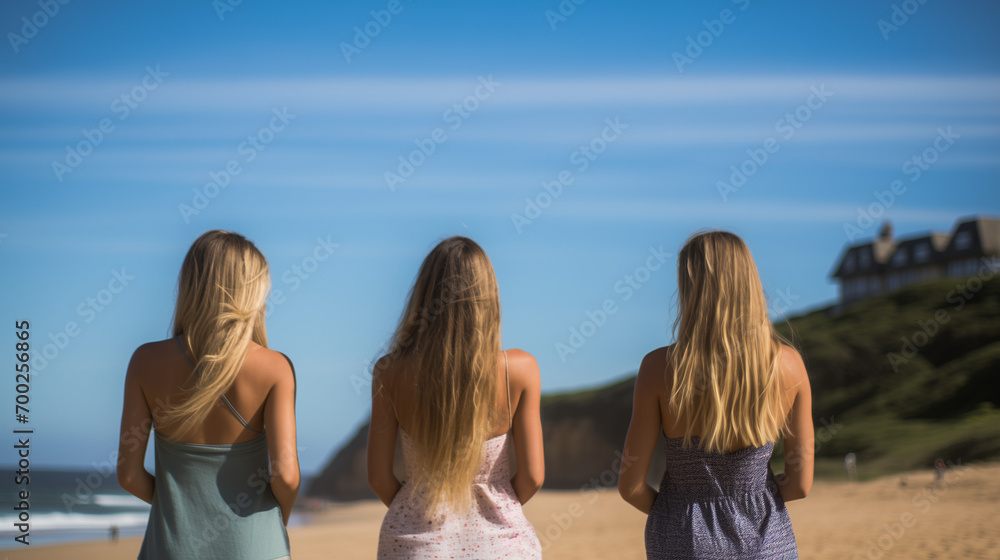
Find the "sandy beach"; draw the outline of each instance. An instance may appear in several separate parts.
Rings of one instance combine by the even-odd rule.
[[[1000,465],[979,465],[951,471],[943,483],[935,487],[933,472],[922,472],[906,474],[907,486],[901,486],[899,475],[862,483],[817,482],[809,498],[788,504],[801,557],[808,560],[975,559],[1000,559]],[[638,560],[644,558],[643,536],[644,516],[623,502],[614,490],[579,492],[544,491],[530,501],[524,510],[541,538],[547,560],[590,559]],[[338,505],[316,516],[312,525],[291,529],[293,558],[302,560],[337,558],[375,558],[378,531],[385,508],[378,502]],[[51,559],[100,560],[135,559],[141,540],[134,538],[118,542],[52,546],[0,552],[5,559],[47,560]]]

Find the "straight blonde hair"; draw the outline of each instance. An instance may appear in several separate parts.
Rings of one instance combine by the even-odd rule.
[[[756,266],[747,246],[738,236],[723,230],[695,234],[687,240],[678,257],[678,294],[679,310],[674,326],[676,342],[670,352],[668,362],[673,374],[669,405],[677,422],[684,422],[685,433],[682,445],[689,448],[693,431],[700,432],[698,447],[711,452],[728,452],[749,446],[758,447],[777,440],[785,424],[781,409],[782,385],[779,378],[778,366],[783,339],[774,329],[768,317],[766,299]]]
[[[482,248],[466,237],[451,237],[438,244],[423,261],[386,357],[379,361],[400,364],[392,370],[406,372],[399,382],[392,382],[391,396],[406,391],[414,404],[404,418],[400,418],[417,449],[415,478],[407,482],[424,495],[428,506],[425,513],[428,520],[437,514],[460,510],[471,503],[471,487],[480,467],[483,443],[491,437],[495,425],[498,359],[501,350],[499,292],[492,264]]]
[[[267,347],[265,323],[266,302],[270,289],[270,277],[266,259],[253,243],[240,234],[214,229],[203,234],[192,244],[181,267],[173,329],[174,336],[180,336],[191,351],[191,360],[194,366],[181,403],[165,411],[162,416],[163,424],[171,427],[173,438],[184,438],[201,424],[213,407],[219,404],[220,396],[230,388],[243,364],[251,341]]]

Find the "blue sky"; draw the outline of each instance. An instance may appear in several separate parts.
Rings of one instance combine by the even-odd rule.
[[[503,343],[535,354],[546,391],[595,386],[634,371],[646,351],[669,342],[677,251],[690,232],[712,226],[742,235],[755,255],[775,316],[827,305],[837,293],[828,275],[852,233],[870,237],[887,217],[900,235],[951,228],[959,216],[1000,212],[1000,41],[993,30],[1000,11],[994,2],[694,2],[690,4],[586,1],[559,20],[560,2],[439,2],[267,3],[248,0],[219,15],[213,2],[69,2],[49,17],[36,2],[5,2],[0,8],[0,188],[0,318],[30,320],[37,346],[51,342],[50,359],[32,378],[31,405],[35,465],[84,467],[107,459],[116,448],[123,374],[133,348],[168,335],[180,261],[196,236],[213,227],[239,231],[255,241],[269,259],[277,295],[267,322],[271,346],[290,355],[299,371],[299,433],[303,469],[314,472],[365,419],[368,409],[366,366],[388,340],[420,261],[437,240],[460,233],[483,244],[497,269],[503,305]],[[906,187],[875,220],[862,217],[889,187],[898,179]],[[582,330],[582,346],[569,353],[573,329]],[[0,390],[13,400],[12,381]],[[616,311],[599,320],[604,305]]]

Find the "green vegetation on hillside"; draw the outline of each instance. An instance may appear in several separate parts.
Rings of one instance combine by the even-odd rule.
[[[981,282],[977,279],[948,279],[911,286],[887,295],[860,302],[836,314],[825,308],[777,325],[780,332],[794,341],[807,364],[813,389],[817,437],[817,475],[844,477],[843,458],[848,451],[858,454],[859,475],[865,478],[908,469],[929,467],[938,456],[955,463],[1000,459],[1000,277]]]

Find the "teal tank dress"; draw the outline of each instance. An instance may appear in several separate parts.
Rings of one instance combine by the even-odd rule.
[[[280,508],[270,488],[269,458],[266,433],[262,432],[253,440],[232,444],[195,444],[167,440],[154,431],[155,467],[155,490],[145,536],[138,556],[139,560],[164,560],[209,558],[220,560],[278,560],[290,558],[289,539],[283,522]],[[223,401],[243,425],[253,430],[223,394]],[[185,353],[184,358],[193,366]]]

